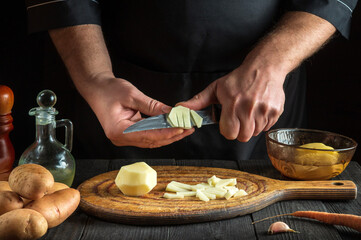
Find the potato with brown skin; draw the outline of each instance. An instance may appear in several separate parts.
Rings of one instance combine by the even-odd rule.
[[[12,191],[0,191],[0,215],[15,209],[19,209],[23,207],[24,205],[24,203],[20,196],[16,193]]]
[[[47,232],[48,226],[46,219],[39,213],[31,209],[17,209],[6,213],[0,216],[0,239],[13,240],[27,239],[28,240],[37,239],[43,236]]]
[[[13,191],[10,187],[8,181],[0,181],[0,192],[3,191],[10,191],[14,192]],[[33,201],[28,199],[27,199],[20,196],[23,202],[23,205],[26,205],[28,202]]]
[[[54,181],[53,175],[47,169],[40,165],[36,164],[23,164],[13,169],[9,176],[9,184],[12,190],[20,195],[21,197],[32,200],[40,199],[53,187]]]
[[[54,182],[54,183],[53,187],[49,190],[47,194],[51,194],[55,192],[60,190],[69,188],[69,186],[63,183],[58,182]]]
[[[78,190],[71,188],[61,190],[57,191],[51,194],[46,195],[42,198],[31,202],[24,207],[27,208],[32,209],[40,213],[44,216],[48,223],[48,227],[51,228],[57,226],[67,219],[77,208],[79,204],[80,200],[80,194]]]
[[[6,181],[0,181],[0,191],[12,191],[12,189],[10,187],[8,182]]]
[[[54,182],[54,184],[52,188],[48,191],[46,195],[51,194],[57,191],[64,189],[69,188],[69,186],[63,183],[58,182]],[[23,198],[22,199],[24,202],[24,206],[28,204],[29,202],[34,201],[29,199]]]

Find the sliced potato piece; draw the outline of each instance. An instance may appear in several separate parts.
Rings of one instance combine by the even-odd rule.
[[[239,197],[247,195],[247,192],[242,189],[241,190],[236,187],[237,183],[237,178],[223,179],[219,178],[214,175],[212,177],[207,179],[207,183],[205,182],[199,183],[194,185],[188,184],[183,183],[175,181],[171,181],[166,187],[166,191],[177,192],[175,193],[181,195],[184,197],[191,197],[196,196],[199,200],[206,201],[224,198],[228,200],[233,197]],[[177,198],[174,194],[168,198]]]
[[[177,112],[177,115],[178,127],[183,128],[184,128],[183,114],[181,112]]]
[[[173,107],[171,111],[168,115],[167,120],[173,128],[174,127],[178,127],[177,111],[178,110],[174,108]]]
[[[185,108],[182,112],[183,118],[184,127],[185,129],[189,129],[192,128],[191,119],[190,113],[190,109],[189,108]]]
[[[237,191],[233,196],[234,197],[239,197],[248,195],[248,194],[245,190],[241,189]]]
[[[196,193],[196,197],[197,197],[201,200],[207,202],[210,200],[201,190],[197,190]]]
[[[204,190],[204,192],[211,193],[211,194],[215,194],[217,198],[223,198],[227,192],[227,190],[221,188],[217,188],[213,187],[212,188],[208,188]]]
[[[203,119],[196,111],[192,110],[190,110],[190,116],[194,124],[199,128],[202,126]]]
[[[196,125],[198,128],[201,127],[203,120],[194,110],[190,110],[189,108],[181,106],[175,106],[177,107],[173,107],[171,111],[168,115],[167,120],[172,127],[178,127],[188,129],[192,128],[193,125]]]
[[[208,184],[212,186],[215,186],[221,179],[217,177],[214,175],[212,177],[207,180]]]
[[[216,199],[216,195],[212,193],[210,193],[205,190],[201,190],[204,195],[208,197],[208,198],[212,200]]]
[[[231,178],[233,179],[222,179],[217,182],[215,186],[218,187],[233,186],[237,184],[237,182],[235,178]]]
[[[234,188],[235,189],[229,189],[225,195],[224,197],[228,200],[229,199],[237,192],[238,192],[238,189]]]
[[[200,184],[192,185],[191,186],[191,190],[195,191],[198,190],[203,190],[207,188],[212,187],[205,183],[198,183]]]
[[[189,197],[196,196],[196,192],[194,191],[185,191],[183,192],[177,192],[177,194],[182,195],[185,197]]]
[[[168,184],[166,188],[166,191],[173,192],[182,192],[187,190],[185,189],[180,187],[175,185],[175,184],[171,182],[171,183]]]
[[[164,193],[163,197],[169,199],[180,199],[184,198],[184,195],[183,195],[176,193],[177,194],[171,193]]]
[[[183,183],[175,181],[173,181],[169,182],[175,186],[182,188],[186,190],[191,190],[192,188],[192,186],[188,184]]]

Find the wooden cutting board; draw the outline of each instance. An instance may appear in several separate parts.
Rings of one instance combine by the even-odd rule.
[[[257,175],[230,169],[203,167],[177,166],[153,166],[157,173],[158,184],[151,192],[141,197],[131,197],[123,195],[114,183],[118,170],[101,174],[82,183],[78,188],[81,194],[80,208],[89,214],[108,221],[128,224],[143,225],[161,225],[180,224],[211,221],[230,218],[251,213],[261,209],[277,201],[293,199],[356,199],[357,186],[351,181],[344,180],[310,181],[284,181],[272,179]],[[194,197],[187,197],[183,199],[166,199],[162,197],[165,191],[166,185],[172,180],[190,184],[205,182],[213,175],[222,178],[237,178],[237,187],[246,191],[248,195],[238,198],[209,200],[209,202],[200,201]]]

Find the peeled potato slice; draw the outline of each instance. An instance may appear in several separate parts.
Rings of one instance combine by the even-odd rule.
[[[200,200],[207,202],[211,200],[224,198],[228,200],[233,197],[240,197],[248,195],[246,191],[237,188],[237,178],[223,179],[219,178],[214,175],[207,179],[207,183],[204,182],[193,185],[182,183],[176,181],[172,181],[166,185],[166,191],[171,192],[175,192],[175,194],[167,195],[171,193],[165,193],[163,197],[166,198],[175,198],[192,197],[194,196]],[[183,197],[176,197],[177,194]]]
[[[181,106],[177,106],[177,107],[172,108],[171,112],[168,115],[167,120],[169,124],[173,127],[178,127],[186,129],[190,129],[195,124],[198,128],[201,127],[203,121],[202,117],[199,116],[194,110],[190,110],[189,108]]]

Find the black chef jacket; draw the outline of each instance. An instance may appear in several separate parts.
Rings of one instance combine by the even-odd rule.
[[[290,0],[286,1],[276,0],[158,0],[151,1],[143,0],[127,1],[123,0],[28,0],[27,5],[29,32],[37,32],[55,28],[84,24],[101,24],[112,61],[115,75],[128,80],[148,96],[172,106],[180,101],[186,100],[202,90],[213,81],[238,67],[252,47],[279,19],[285,11],[304,11],[317,15],[333,24],[343,36],[348,37],[352,12],[358,0]],[[141,149],[133,147],[115,147],[105,137],[95,119],[87,117],[90,113],[77,107],[70,118],[77,123],[75,130],[76,139],[74,149],[82,149],[76,157],[157,158],[192,159],[220,159],[241,160],[251,158],[266,158],[265,134],[254,137],[247,143],[226,140],[220,133],[217,125],[205,126],[196,130],[194,134],[176,143],[156,149]],[[286,99],[283,114],[273,128],[288,127],[304,127],[306,74],[303,65],[288,75],[284,84]]]

